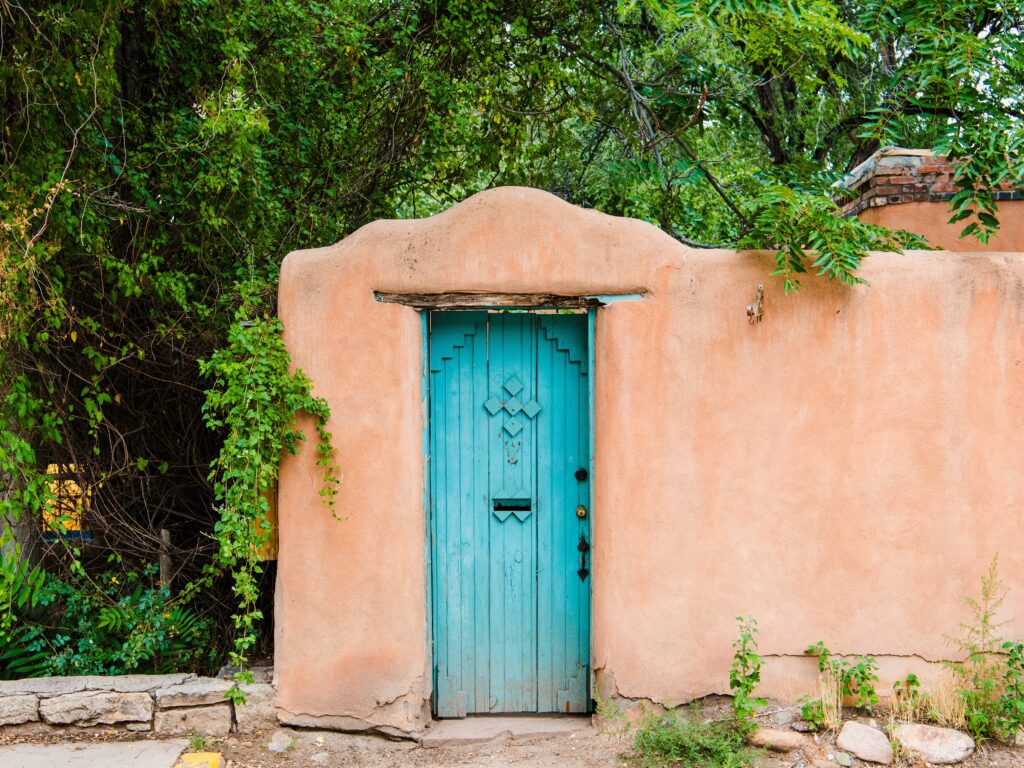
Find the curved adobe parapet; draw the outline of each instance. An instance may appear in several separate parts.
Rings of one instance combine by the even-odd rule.
[[[506,187],[483,191],[432,217],[412,220],[383,220],[372,222],[334,246],[290,253],[282,265],[282,313],[286,313],[289,294],[283,292],[295,272],[350,267],[341,263],[353,259],[363,262],[362,272],[376,291],[397,293],[500,290],[505,293],[603,294],[626,284],[637,290],[654,280],[649,268],[670,256],[681,258],[688,249],[647,222],[612,216],[574,206],[549,193],[524,187]]]
[[[395,733],[418,733],[429,714],[430,665],[427,647],[422,496],[421,327],[418,313],[407,307],[375,301],[374,292],[402,294],[469,293],[588,295],[649,292],[657,287],[660,269],[681,264],[687,250],[652,225],[575,207],[548,193],[524,187],[484,191],[429,219],[373,222],[334,246],[290,253],[281,268],[280,311],[293,363],[311,376],[317,394],[327,397],[332,409],[331,425],[343,478],[338,501],[339,523],[318,508],[317,475],[311,451],[283,461],[280,483],[280,550],[277,603],[276,666],[280,681],[279,705],[285,722],[346,728],[376,728]]]

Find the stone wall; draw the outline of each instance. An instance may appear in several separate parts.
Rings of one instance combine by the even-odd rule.
[[[273,729],[278,725],[274,703],[275,693],[269,668],[254,669],[254,684],[242,686],[247,702],[237,707],[224,696],[233,683],[226,679],[202,677],[193,674],[57,677],[0,681],[0,727],[38,732],[99,727],[164,735],[189,735],[223,736],[233,732],[249,732]]]

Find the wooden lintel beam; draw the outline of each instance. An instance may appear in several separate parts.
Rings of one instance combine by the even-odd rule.
[[[589,308],[601,306],[607,302],[602,300],[605,296],[519,293],[454,292],[428,293],[402,293],[374,291],[374,299],[383,303],[395,303],[418,308],[439,309],[500,307],[571,308]]]

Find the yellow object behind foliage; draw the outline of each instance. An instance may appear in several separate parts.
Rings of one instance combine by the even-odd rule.
[[[266,500],[268,505],[266,520],[266,525],[270,528],[268,541],[260,548],[258,555],[261,560],[276,560],[278,556],[278,527],[277,491],[276,487],[262,494]]]
[[[52,498],[47,503],[43,513],[44,531],[82,531],[82,513],[87,507],[91,498],[91,491],[80,486],[74,477],[77,470],[77,465],[64,465],[55,463],[47,465],[47,474],[53,478],[48,483]]]

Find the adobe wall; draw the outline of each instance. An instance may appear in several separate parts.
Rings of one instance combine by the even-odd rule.
[[[593,546],[593,663],[605,694],[677,704],[726,689],[736,615],[755,615],[766,660],[764,693],[790,699],[813,690],[815,673],[802,648],[820,639],[836,652],[880,655],[888,679],[952,654],[944,639],[967,617],[963,602],[998,551],[1004,581],[1015,588],[1005,606],[1009,635],[1024,636],[1024,437],[1024,254],[921,252],[872,255],[863,271],[873,285],[850,288],[808,278],[800,295],[783,297],[769,254],[688,249],[648,224],[576,208],[542,191],[504,187],[482,193],[429,220],[373,222],[335,246],[289,254],[280,277],[280,310],[289,351],[333,409],[330,423],[343,476],[335,521],[320,505],[314,450],[284,458],[280,477],[276,644],[279,716],[285,723],[417,735],[429,719],[430,668],[425,560],[420,316],[413,308],[374,301],[373,290],[403,293],[454,291],[584,294],[647,292],[644,299],[597,309]],[[765,283],[765,319],[749,325],[744,310]]]
[[[985,244],[972,237],[963,238],[959,236],[967,222],[949,223],[951,213],[948,205],[915,201],[898,204],[889,204],[866,209],[857,215],[863,221],[896,229],[905,229],[925,237],[935,246],[962,252],[1024,252],[1024,200],[1017,199],[1000,202],[998,215],[1000,227],[997,233]]]

